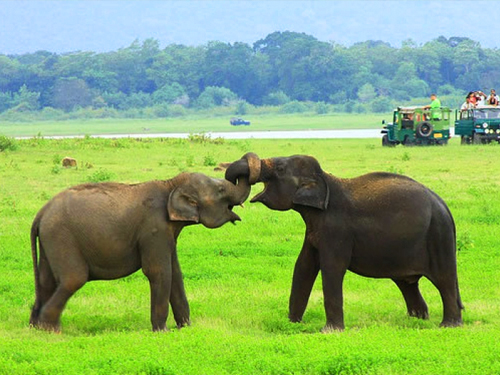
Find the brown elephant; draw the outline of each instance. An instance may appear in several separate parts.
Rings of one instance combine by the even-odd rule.
[[[422,276],[428,278],[440,292],[444,309],[442,326],[458,326],[462,324],[461,311],[463,307],[459,294],[456,261],[456,236],[454,220],[446,204],[439,196],[423,185],[405,176],[389,173],[371,173],[350,179],[338,178],[323,171],[315,158],[302,155],[264,159],[257,163],[255,154],[247,154],[240,160],[233,163],[226,171],[226,178],[233,182],[242,177],[250,176],[250,183],[264,182],[264,190],[250,201],[259,202],[274,210],[295,210],[301,215],[306,225],[305,237],[301,252],[295,266],[289,303],[289,319],[293,322],[301,321],[317,274],[321,270],[326,317],[326,324],[322,331],[344,330],[342,283],[347,270],[367,277],[392,279],[403,294],[409,315],[424,319],[428,318],[428,309],[417,284]]]
[[[31,231],[31,243],[34,266],[36,299],[31,315],[30,325],[57,332],[60,328],[60,316],[69,298],[89,280],[107,280],[121,278],[141,269],[149,281],[151,293],[151,323],[154,331],[165,330],[170,301],[177,326],[181,327],[190,323],[189,305],[186,297],[176,249],[177,238],[184,226],[200,223],[209,228],[216,228],[229,221],[233,223],[240,219],[232,210],[234,206],[239,205],[248,197],[250,190],[249,180],[243,176],[236,185],[222,179],[216,179],[197,173],[183,173],[172,179],[164,181],[152,181],[132,185],[116,183],[85,184],[70,188],[58,194],[39,211],[34,220]],[[37,254],[37,237],[39,244],[39,258]]]

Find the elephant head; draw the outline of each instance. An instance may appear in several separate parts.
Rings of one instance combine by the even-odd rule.
[[[325,175],[316,159],[312,157],[303,155],[265,159],[258,161],[258,157],[254,154],[245,154],[242,159],[231,164],[226,171],[226,179],[233,182],[242,176],[248,177],[250,183],[263,182],[265,187],[261,193],[252,198],[251,202],[261,202],[269,208],[282,211],[292,209],[298,210],[302,207],[311,207],[322,210],[327,208],[329,200],[329,187],[325,180]]]
[[[236,180],[232,183],[226,180],[212,178],[200,173],[185,173],[178,176],[175,180],[173,189],[170,193],[168,199],[168,212],[170,221],[180,221],[194,223],[200,223],[209,228],[217,228],[229,221],[233,223],[242,219],[232,211],[233,207],[241,204],[248,198],[250,191],[250,184],[247,176],[242,176],[238,177],[238,183],[236,186]]]

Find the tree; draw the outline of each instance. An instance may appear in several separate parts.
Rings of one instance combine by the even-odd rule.
[[[377,95],[374,88],[372,84],[367,83],[360,88],[358,92],[358,97],[360,102],[364,103],[372,101],[376,96]]]
[[[226,106],[235,103],[237,100],[237,95],[227,88],[210,86],[206,88],[198,98],[196,102],[197,107],[206,109],[211,108],[215,106]]]
[[[26,85],[23,85],[18,92],[13,95],[12,104],[14,106],[23,104],[27,109],[32,110],[37,110],[39,107],[39,103],[40,93],[36,92],[33,92],[28,89]]]
[[[186,95],[185,90],[179,83],[175,82],[172,84],[167,84],[155,91],[152,95],[153,103],[157,104],[164,103],[174,103],[178,99]]]
[[[0,54],[0,91],[7,92],[17,91],[18,87],[14,87],[13,82],[19,71],[21,65],[17,61],[13,60],[6,56]]]
[[[86,107],[92,105],[92,94],[85,81],[78,78],[73,77],[71,78],[62,78],[57,81],[54,87],[52,98],[52,107],[70,111],[78,107]]]
[[[159,88],[176,83],[183,87],[188,97],[193,98],[199,96],[200,92],[200,85],[203,75],[203,64],[205,56],[205,47],[191,47],[173,44],[168,46],[155,57],[151,65],[146,71],[148,79],[154,82],[157,88]]]

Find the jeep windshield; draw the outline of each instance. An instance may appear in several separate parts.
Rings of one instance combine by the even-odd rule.
[[[500,119],[500,108],[477,108],[472,110],[473,114],[473,118],[478,119]]]

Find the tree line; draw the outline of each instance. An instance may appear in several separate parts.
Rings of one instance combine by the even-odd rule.
[[[371,110],[378,112],[390,110],[394,102],[408,101],[413,98],[426,97],[432,92],[460,97],[470,90],[494,88],[500,80],[500,50],[483,48],[476,41],[461,37],[439,37],[420,46],[408,38],[398,49],[383,41],[364,41],[348,47],[332,42],[325,42],[304,33],[284,31],[272,33],[250,45],[242,42],[226,43],[215,41],[199,46],[172,44],[162,49],[158,40],[134,41],[130,46],[109,52],[99,53],[82,51],[58,54],[47,51],[40,51],[18,55],[0,55],[0,112],[20,112],[46,110],[70,112],[81,108],[127,110],[141,108],[153,108],[159,116],[166,116],[174,110],[181,113],[186,108],[208,108],[233,105],[243,112],[246,105],[261,106],[275,106],[313,102],[340,106],[348,112],[358,105],[370,105]]]

